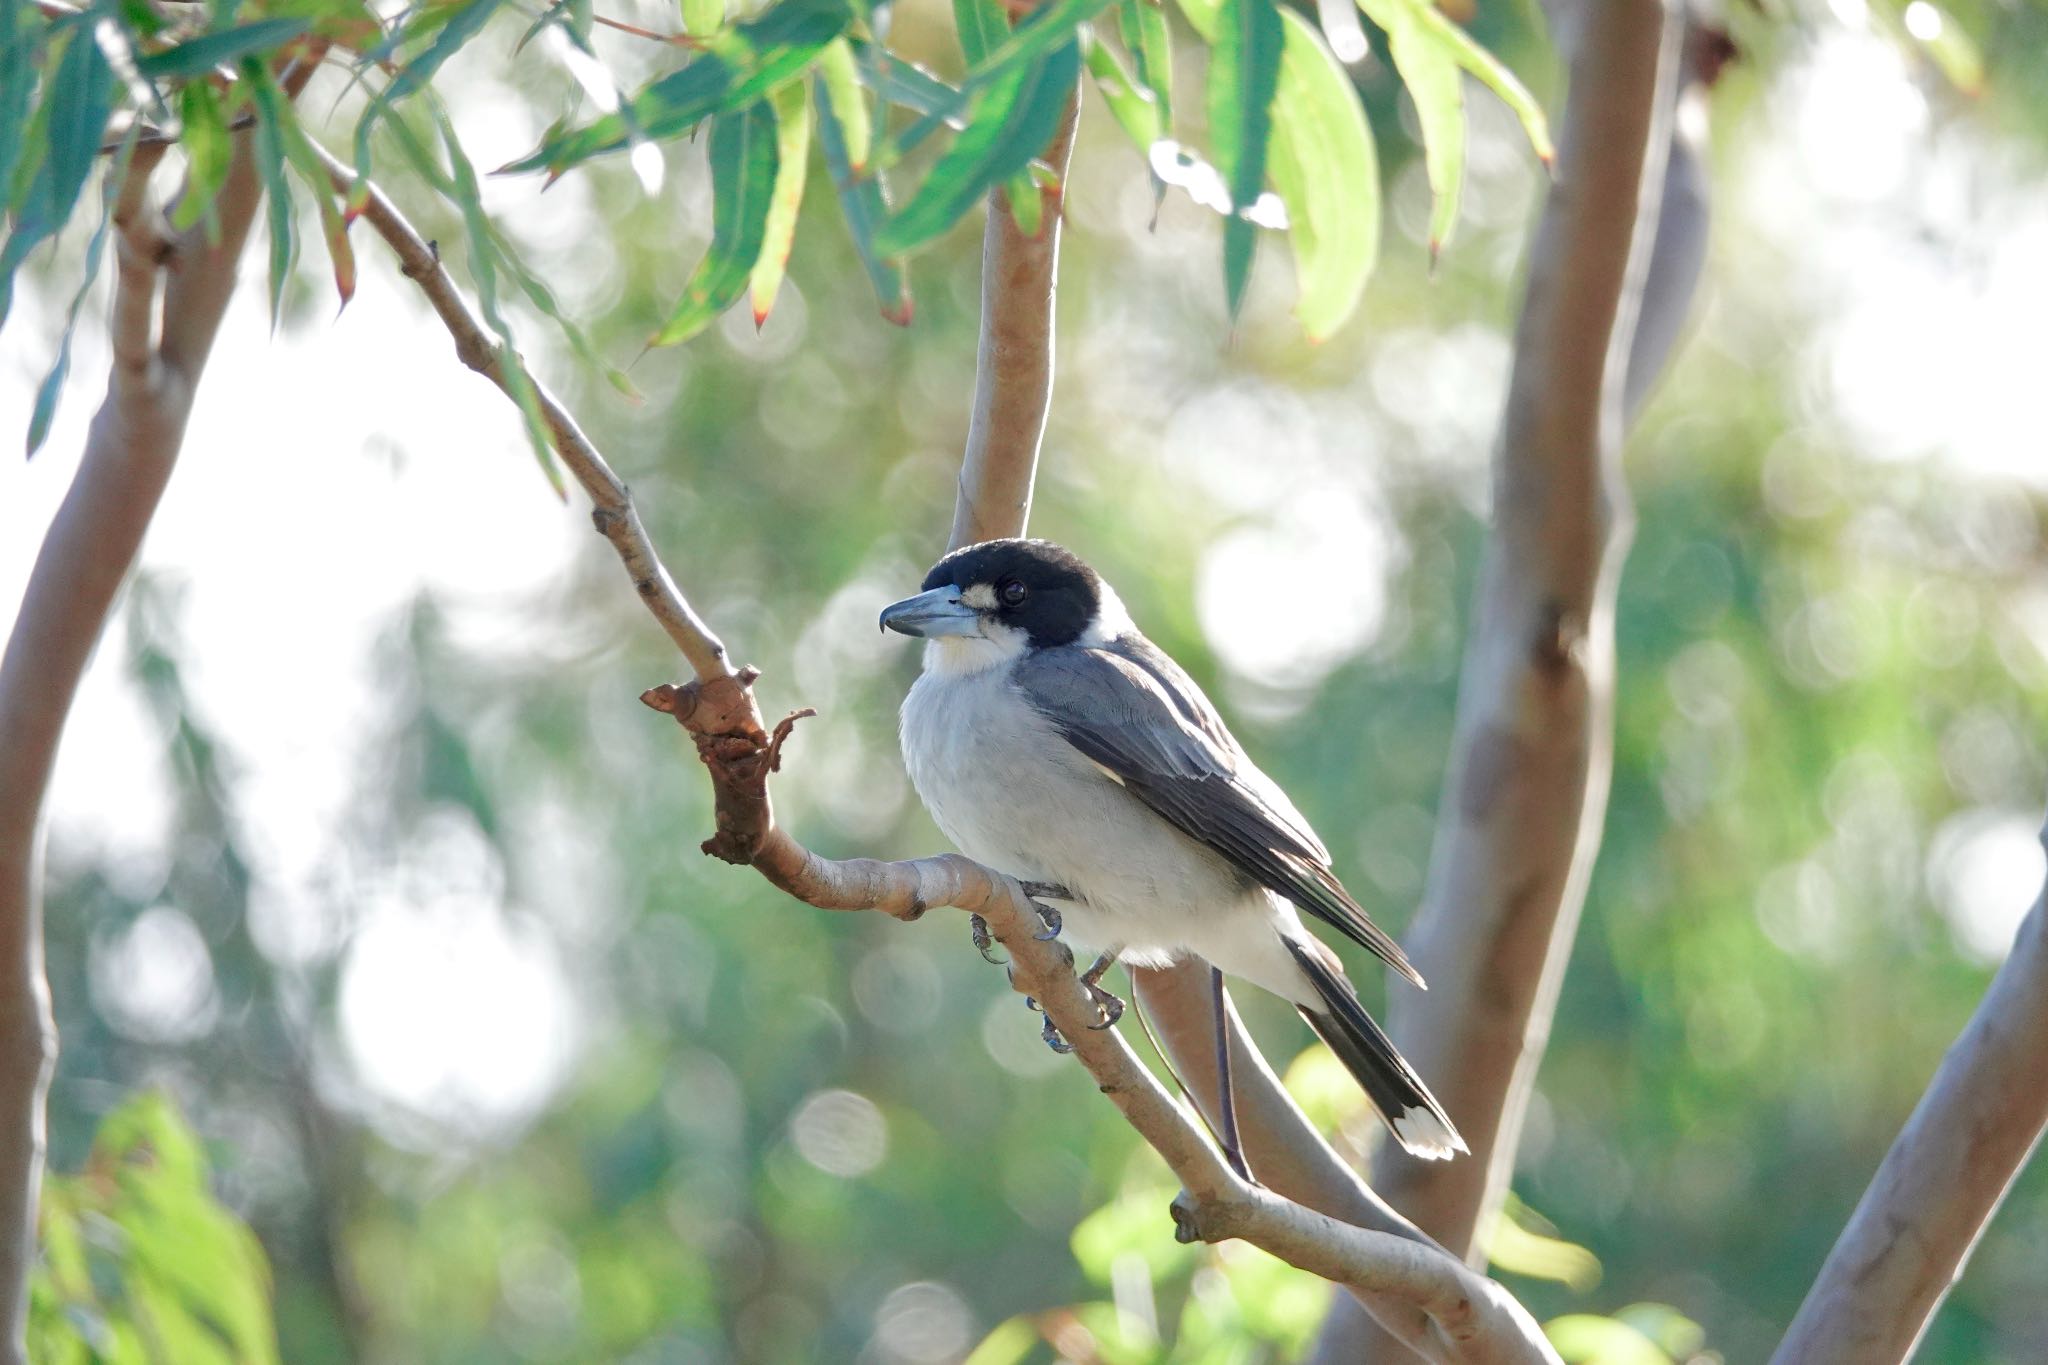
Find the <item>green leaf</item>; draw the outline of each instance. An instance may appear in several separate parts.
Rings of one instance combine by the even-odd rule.
[[[203,35],[164,50],[137,58],[136,67],[143,76],[158,80],[186,80],[206,75],[221,66],[232,66],[245,56],[269,54],[309,30],[309,21],[295,18],[273,18]]]
[[[99,154],[101,139],[111,113],[114,75],[87,21],[72,24],[63,51],[44,86],[43,97],[26,138],[30,159],[38,149],[42,154],[16,200],[14,227],[0,249],[0,324],[10,310],[14,272],[37,245],[60,230],[69,219]],[[19,169],[30,170],[26,158]]]
[[[26,454],[31,458],[46,440],[58,400],[69,370],[71,345],[81,307],[98,273],[109,228],[110,214],[103,208],[100,220],[89,241],[78,287],[67,310],[56,359],[37,389],[26,439]]]
[[[1503,63],[1436,7],[1432,0],[1357,0],[1367,17],[1389,34],[1390,43],[1396,28],[1412,28],[1418,42],[1429,42],[1499,96],[1517,116],[1538,156],[1547,164],[1555,158],[1544,112],[1532,94]],[[1423,97],[1416,93],[1418,109]],[[1408,80],[1406,69],[1402,71],[1404,82]]]
[[[964,120],[958,115],[968,106],[959,88],[946,82],[921,66],[872,45],[849,38],[849,43],[860,60],[857,67],[861,80],[886,102],[937,118],[943,126],[964,127]]]
[[[1557,1228],[1510,1194],[1501,1210],[1495,1215],[1484,1242],[1488,1263],[1496,1269],[1528,1277],[1556,1281],[1581,1294],[1591,1291],[1602,1279],[1602,1266],[1596,1254],[1557,1235]]]
[[[825,46],[820,55],[818,69],[824,81],[824,92],[844,134],[849,163],[856,172],[866,167],[872,150],[872,124],[865,96],[861,90],[859,70],[853,48],[848,39],[840,37]]]
[[[1223,0],[1218,10],[1208,82],[1208,108],[1215,155],[1233,206],[1224,228],[1224,267],[1227,309],[1233,321],[1238,316],[1249,281],[1257,230],[1246,214],[1256,203],[1264,187],[1273,117],[1273,101],[1278,88],[1285,30],[1272,0]]]
[[[288,119],[285,103],[265,64],[260,58],[246,57],[241,62],[242,78],[248,82],[257,113],[255,143],[257,167],[264,185],[269,246],[270,301],[273,330],[279,320],[283,293],[291,273],[295,250],[294,207],[285,174],[283,123]]]
[[[959,41],[968,66],[972,68],[984,62],[990,53],[998,48],[1011,31],[1009,16],[998,0],[953,0],[953,9]]]
[[[842,34],[852,17],[846,0],[783,0],[754,19],[724,30],[708,42],[706,51],[679,70],[642,89],[621,111],[600,118],[581,128],[554,134],[530,155],[503,168],[506,173],[544,169],[554,176],[581,162],[626,146],[635,128],[648,139],[665,140],[684,134],[712,113],[742,109],[802,73],[824,46]]]
[[[36,13],[31,0],[0,0],[0,204],[13,204],[12,183],[28,142],[33,93],[49,27]]]
[[[877,293],[883,317],[900,325],[909,325],[914,307],[907,272],[901,260],[888,258],[876,251],[875,233],[890,211],[881,173],[857,174],[852,165],[842,127],[827,98],[815,101],[820,148],[835,185],[851,241]]]
[[[1433,196],[1429,247],[1432,261],[1449,241],[1457,218],[1464,165],[1466,127],[1461,70],[1445,45],[1433,40],[1414,22],[1403,18],[1386,31],[1392,59],[1416,107],[1424,145],[1425,165]]]
[[[1007,1319],[990,1332],[966,1358],[962,1365],[1022,1365],[1040,1342],[1040,1337],[1028,1317],[1020,1316]]]
[[[1172,128],[1173,47],[1163,8],[1149,0],[1121,0],[1118,9],[1119,34],[1135,65],[1136,80],[1139,86],[1150,93],[1157,106],[1162,134]]]
[[[426,50],[408,62],[385,89],[385,100],[394,104],[417,92],[427,84],[443,64],[479,33],[499,7],[501,0],[467,0],[462,5],[451,7]]]
[[[1671,1365],[1670,1356],[1636,1328],[1617,1319],[1591,1314],[1569,1314],[1552,1319],[1544,1324],[1544,1332],[1560,1356],[1570,1365]]]
[[[721,115],[713,124],[709,150],[713,192],[713,233],[710,247],[685,287],[681,300],[649,345],[672,345],[695,335],[739,299],[760,256],[773,203],[779,162],[777,122],[773,108],[764,99],[735,114]]]
[[[347,229],[350,221],[326,171],[325,165],[289,104],[282,104],[279,128],[287,161],[306,184],[315,202],[321,221],[341,308],[345,308],[352,298],[356,287],[356,264]]]
[[[807,179],[809,156],[811,114],[808,87],[799,81],[782,87],[770,99],[777,127],[777,167],[761,246],[751,272],[749,283],[754,317],[757,327],[767,319],[784,278]]]
[[[180,142],[188,161],[185,188],[172,209],[171,221],[176,228],[187,228],[209,211],[232,166],[233,144],[226,113],[219,95],[209,81],[195,80],[182,84],[178,96],[182,130]]]
[[[684,30],[688,34],[699,37],[707,37],[714,33],[724,24],[726,9],[724,0],[681,0],[681,18]]]
[[[1003,188],[1005,202],[1020,231],[1028,238],[1036,239],[1044,229],[1045,194],[1028,170],[1009,178]]]
[[[1009,35],[969,70],[958,90],[900,133],[886,140],[876,158],[882,165],[891,165],[939,127],[964,117],[995,83],[1012,78],[1021,66],[1044,56],[1076,35],[1080,27],[1106,8],[1109,0],[1054,0],[1032,11]]]
[[[970,121],[904,207],[885,224],[877,237],[876,248],[886,255],[906,253],[934,239],[959,221],[993,186],[1026,168],[1056,135],[1081,69],[1078,44],[1069,42],[1041,60],[1013,68],[989,84],[974,102]]]
[[[515,344],[512,331],[501,307],[497,284],[497,263],[491,224],[482,207],[478,177],[445,110],[437,100],[432,102],[433,114],[451,170],[450,200],[461,210],[469,253],[470,272],[477,288],[480,312],[499,340],[497,355],[510,394],[520,408],[529,444],[557,497],[567,498],[566,484],[552,445],[536,387]]]
[[[603,375],[609,384],[626,397],[638,402],[643,396],[624,371],[604,359],[582,328],[566,315],[550,289],[526,264],[516,248],[494,221],[489,221],[489,231],[500,262],[532,304],[555,324],[580,360]]]
[[[1152,92],[1140,86],[1107,45],[1090,35],[1083,40],[1086,65],[1113,116],[1142,154],[1149,154],[1150,147],[1166,133],[1161,110]]]
[[[1290,243],[1295,261],[1299,292],[1296,313],[1310,339],[1321,341],[1335,332],[1354,312],[1377,259],[1381,212],[1380,183],[1373,138],[1350,79],[1313,24],[1291,10],[1284,10],[1285,38],[1269,153],[1271,178],[1288,210]]]

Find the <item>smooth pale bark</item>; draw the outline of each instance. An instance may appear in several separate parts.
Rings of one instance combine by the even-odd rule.
[[[35,1256],[38,1200],[45,1155],[45,1105],[58,1043],[44,966],[41,847],[44,808],[64,726],[82,677],[179,456],[197,388],[234,287],[237,265],[262,194],[249,131],[237,133],[233,163],[214,206],[219,231],[211,242],[200,227],[172,237],[151,196],[150,181],[164,147],[136,144],[120,181],[111,185],[117,259],[110,331],[113,355],[107,395],[92,421],[78,470],[44,538],[0,661],[0,1363],[24,1360],[27,1282]],[[280,78],[287,95],[296,97],[320,59],[315,52],[289,66]]]
[[[1495,526],[1485,556],[1461,681],[1453,752],[1424,901],[1407,946],[1432,989],[1396,992],[1389,1021],[1394,1038],[1444,1103],[1472,1150],[1471,1158],[1422,1163],[1388,1147],[1378,1183],[1393,1204],[1455,1252],[1476,1259],[1481,1225],[1504,1195],[1535,1070],[1540,1061],[1601,830],[1611,765],[1614,595],[1631,516],[1620,468],[1623,380],[1661,192],[1679,27],[1656,0],[1599,0],[1572,57],[1557,174],[1536,232],[1494,473]]]
[[[2009,956],[1880,1166],[1772,1359],[1775,1365],[1886,1365],[1908,1359],[2017,1175],[2037,1146],[2048,1119],[2048,886],[2044,888],[2022,924]]]
[[[989,195],[983,248],[981,310],[974,403],[957,486],[955,511],[947,547],[949,551],[984,540],[1024,535],[1028,520],[1038,459],[1052,391],[1055,347],[1054,326],[1058,255],[1063,222],[1061,191],[1047,193],[1041,232],[1034,238],[1019,229],[1001,189]],[[1043,158],[1063,184],[1078,121],[1078,95]]]

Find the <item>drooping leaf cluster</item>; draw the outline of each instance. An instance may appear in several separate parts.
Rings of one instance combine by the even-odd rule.
[[[1181,189],[1224,216],[1224,286],[1233,317],[1243,301],[1261,229],[1289,236],[1300,282],[1299,317],[1311,337],[1327,337],[1353,312],[1376,258],[1381,209],[1373,138],[1353,82],[1314,26],[1275,0],[1178,0],[1184,18],[1210,54],[1203,98],[1175,100],[1173,27],[1160,0],[956,0],[953,9],[964,74],[951,82],[889,50],[889,7],[866,0],[780,0],[740,17],[715,0],[686,0],[673,41],[681,63],[627,96],[600,59],[595,36],[624,26],[592,0],[558,0],[531,20],[517,51],[522,61],[566,61],[597,114],[568,110],[531,154],[503,169],[557,175],[604,155],[708,135],[714,226],[710,246],[651,342],[682,342],[748,294],[758,321],[774,305],[801,212],[813,141],[832,178],[842,219],[890,320],[912,317],[908,259],[960,222],[995,187],[1026,232],[1040,232],[1061,188],[1041,158],[1085,83],[1095,87],[1144,157],[1132,170]],[[360,0],[262,0],[192,7],[139,0],[0,0],[0,179],[8,221],[0,253],[0,325],[6,321],[16,270],[79,213],[95,167],[145,140],[178,144],[188,171],[173,226],[210,225],[239,131],[250,128],[263,188],[273,312],[296,268],[302,204],[311,203],[344,307],[357,281],[350,231],[381,157],[391,156],[461,216],[472,282],[503,351],[536,448],[554,478],[536,403],[499,301],[507,284],[563,327],[571,346],[629,394],[630,383],[601,359],[483,208],[478,178],[434,88],[445,65],[497,21],[521,17],[505,0],[423,0],[388,20]],[[1382,30],[1421,115],[1438,206],[1432,235],[1440,244],[1454,221],[1463,147],[1462,70],[1507,98],[1547,157],[1542,112],[1514,76],[1426,0],[1360,0]],[[303,62],[343,63],[351,70],[353,186],[342,184],[279,80]],[[30,450],[43,440],[68,356],[60,353],[32,425]],[[1174,116],[1206,112],[1206,154]],[[103,255],[104,232],[88,255],[80,301]]]

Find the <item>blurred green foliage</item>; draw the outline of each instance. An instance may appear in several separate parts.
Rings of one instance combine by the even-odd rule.
[[[50,1365],[142,1365],[154,1361],[259,1365],[278,1360],[270,1303],[270,1275],[263,1249],[243,1222],[213,1198],[201,1146],[166,1094],[144,1090],[105,1118],[84,1168],[74,1175],[50,1175],[44,1184],[39,1229],[42,1257],[30,1287],[29,1358]]]
[[[148,1084],[178,1096],[273,1265],[283,1359],[931,1362],[954,1359],[1284,1360],[1315,1326],[1326,1292],[1253,1252],[1175,1246],[1158,1168],[944,915],[913,926],[809,911],[695,850],[712,817],[694,755],[634,697],[677,665],[596,543],[498,639],[460,629],[464,603],[424,591],[387,625],[357,746],[351,817],[318,833],[320,877],[285,889],[264,878],[290,814],[247,786],[236,717],[207,708],[178,584],[145,575],[127,606],[124,668],[161,741],[172,811],[162,847],[138,863],[53,831],[48,952],[64,1047],[52,1100],[54,1166],[51,1220],[138,1217],[160,1183],[228,1247],[197,1162]],[[2031,816],[2045,784],[2041,503],[2033,487],[1925,452],[1873,460],[1812,362],[1838,301],[1809,294],[1743,179],[1779,139],[1771,82],[1809,55],[1828,22],[1798,16],[1752,33],[1716,100],[1725,209],[1706,314],[1632,445],[1637,530],[1621,591],[1616,773],[1606,838],[1516,1178],[1548,1253],[1502,1247],[1502,1273],[1575,1360],[1763,1358],[1990,969],[1956,917],[1945,869],[1971,830]],[[1211,280],[1221,224],[1169,198],[1155,228],[1146,166],[1091,106],[1069,191],[1060,380],[1034,529],[1078,547],[1116,583],[1143,627],[1212,689],[1246,743],[1313,819],[1360,897],[1397,927],[1420,890],[1447,749],[1519,254],[1540,178],[1511,119],[1476,112],[1458,241],[1426,279],[1432,196],[1383,53],[1357,77],[1386,182],[1387,256],[1353,328],[1309,346],[1273,263],[1254,271],[1235,339]],[[667,187],[649,195],[623,163],[588,168],[585,229],[569,237],[465,218],[409,181],[421,225],[462,265],[515,255],[560,295],[506,291],[504,313],[625,475],[690,596],[763,677],[764,708],[819,706],[790,746],[777,809],[823,853],[915,854],[940,846],[902,780],[892,716],[917,660],[872,640],[873,610],[916,583],[944,536],[973,374],[976,244],[969,229],[936,239],[910,330],[880,323],[866,263],[838,225],[804,217],[776,311],[759,331],[741,311],[634,371],[641,405],[536,339],[554,310],[589,324],[570,344],[623,361],[667,318],[712,219],[701,151],[676,147]],[[493,915],[545,937],[575,988],[579,1050],[538,1109],[480,1117],[397,1102],[355,1063],[340,1004],[377,902],[419,912],[480,862]],[[2030,1169],[1930,1334],[1925,1359],[2017,1363],[2048,1349],[2037,1289],[2048,1184]],[[1967,19],[1988,67],[1979,104],[1934,101],[1942,133],[2000,139],[2039,182],[2042,16],[2036,7]],[[88,1244],[89,1290],[64,1237],[48,1236],[38,1320],[71,1301],[57,1361],[139,1328],[116,1243]],[[1218,615],[1236,576],[1263,562],[1301,566],[1252,585],[1308,595],[1335,655],[1255,675],[1232,643],[1275,622]],[[205,992],[173,1028],[136,1016],[106,964],[170,924],[203,944]],[[487,27],[480,58],[449,69],[447,101],[560,98],[560,78],[506,63],[513,35]],[[1367,1161],[1370,1136],[1309,1057],[1290,1077],[1312,1111]],[[1484,5],[1473,30],[1528,71],[1544,58],[1515,7]],[[905,10],[891,41],[930,63],[953,41],[950,16]],[[284,313],[317,337],[327,286],[300,266],[285,279]],[[1276,1060],[1306,1041],[1288,1012],[1242,1001]],[[232,1341],[238,1308],[187,1297],[182,1312]],[[1315,555],[1302,528],[1333,506],[1350,517]],[[378,136],[428,138],[433,124],[401,109]],[[176,1162],[134,1156],[139,1113]],[[261,1282],[245,1247],[213,1290]],[[251,932],[265,918],[314,928],[289,945]],[[409,289],[364,250],[364,289]],[[514,415],[478,440],[517,450]],[[23,283],[68,300],[73,276]]]

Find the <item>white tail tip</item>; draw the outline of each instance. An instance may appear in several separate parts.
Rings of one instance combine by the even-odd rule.
[[[1447,1160],[1458,1154],[1469,1154],[1469,1149],[1462,1138],[1433,1113],[1421,1106],[1413,1106],[1388,1122],[1394,1136],[1409,1154],[1425,1160]]]

